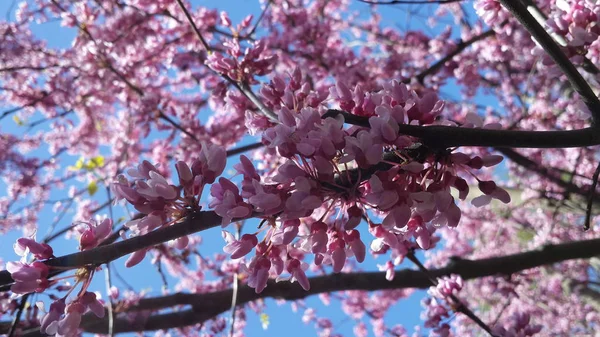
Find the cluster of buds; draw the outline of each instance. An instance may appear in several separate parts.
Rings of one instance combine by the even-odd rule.
[[[226,163],[226,152],[222,147],[207,143],[203,143],[198,159],[193,162],[191,166],[182,161],[177,162],[176,167],[179,180],[179,185],[170,184],[159,169],[147,161],[143,161],[138,167],[127,170],[130,180],[124,175],[119,175],[111,187],[117,201],[125,200],[134,206],[144,216],[128,222],[126,226],[131,230],[133,236],[142,235],[161,227],[169,225],[189,214],[200,210],[200,198],[206,184],[212,184],[223,171]],[[145,249],[132,254],[126,264],[129,267],[139,263],[145,257]],[[176,246],[181,249],[186,248],[188,241],[187,237],[183,237],[176,240]]]
[[[437,285],[430,287],[428,293],[431,297],[423,300],[422,303],[426,310],[422,313],[421,318],[425,321],[424,326],[433,329],[440,336],[445,336],[445,333],[449,333],[449,325],[441,322],[450,317],[450,313],[455,306],[460,304],[455,302],[457,293],[463,288],[463,281],[461,277],[455,274],[438,278]]]
[[[94,273],[92,268],[82,267],[75,273],[76,282],[75,286],[60,286],[55,289],[69,290],[66,296],[52,302],[49,310],[43,317],[41,321],[41,332],[45,334],[69,337],[77,335],[82,315],[89,311],[93,312],[97,317],[103,317],[105,313],[104,304],[97,299],[97,294],[87,291]],[[53,250],[47,243],[40,243],[31,238],[19,238],[14,245],[15,252],[23,257],[20,262],[7,262],[7,268],[14,282],[10,290],[16,294],[26,294],[34,292],[42,292],[56,284],[57,280],[48,280],[50,269],[42,260],[53,258]],[[79,228],[80,236],[80,250],[86,250],[95,247],[110,234],[112,227],[112,222],[109,218],[101,221],[90,220],[84,223],[85,227]],[[82,284],[82,288],[74,299],[67,302],[67,298],[78,284]],[[38,302],[35,307],[45,312],[43,302]],[[31,254],[34,260],[29,263],[25,262]]]
[[[82,315],[89,311],[93,313],[99,318],[105,317],[105,309],[103,303],[97,299],[97,295],[94,292],[82,291],[82,293],[74,300],[67,304],[65,297],[52,302],[48,311],[43,317],[41,321],[40,331],[48,335],[67,336],[72,336],[77,335],[78,329],[82,319]],[[40,309],[45,312],[44,307],[42,302],[36,303]]]
[[[47,243],[39,243],[30,238],[19,238],[13,246],[15,252],[22,257],[21,262],[8,262],[6,268],[10,273],[14,283],[11,287],[12,292],[18,294],[24,294],[32,292],[42,292],[52,284],[47,278],[49,274],[49,268],[44,263],[38,260],[44,260],[53,257],[53,250]],[[29,253],[33,256],[35,262],[26,263]]]

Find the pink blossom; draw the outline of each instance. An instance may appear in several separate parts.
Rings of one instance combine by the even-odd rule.
[[[362,263],[366,256],[366,246],[362,241],[360,237],[360,233],[356,230],[351,231],[346,233],[344,237],[345,240],[348,244],[358,263]]]
[[[24,294],[32,292],[43,292],[50,284],[47,278],[49,274],[49,269],[43,262],[33,262],[32,264],[28,264],[20,262],[8,262],[6,266],[7,271],[11,273],[11,277],[15,282],[11,287],[11,291],[18,294]]]
[[[50,306],[50,310],[44,315],[41,321],[40,330],[41,332],[49,335],[53,335],[57,333],[58,327],[58,322],[64,313],[66,306],[64,299],[60,299],[52,302]]]
[[[145,257],[147,251],[146,249],[143,249],[130,254],[124,265],[128,268],[130,268],[140,263]]]
[[[48,244],[44,243],[39,243],[32,239],[28,238],[19,238],[13,246],[15,251],[17,255],[22,256],[26,255],[27,251],[33,254],[34,258],[39,259],[47,259],[53,257],[53,250]]]
[[[444,276],[438,279],[438,284],[430,288],[428,292],[431,296],[434,296],[441,299],[445,299],[452,295],[456,295],[463,287],[463,282],[462,278],[458,275],[452,275],[448,276]]]
[[[223,251],[231,255],[231,259],[237,259],[242,257],[246,255],[258,244],[258,240],[255,235],[250,234],[246,234],[242,235],[241,239],[237,240],[229,233],[225,231],[222,231],[222,235],[225,240],[227,244],[223,249]]]
[[[250,274],[248,280],[248,286],[255,288],[255,292],[258,293],[262,292],[266,286],[269,276],[269,270],[271,267],[271,262],[266,258],[262,257],[258,257],[253,259],[249,267]]]
[[[200,152],[198,161],[193,164],[192,169],[195,175],[201,174],[204,178],[205,183],[210,184],[214,182],[217,177],[221,175],[225,167],[227,159],[226,152],[224,148],[220,146],[208,143],[203,143],[202,148]]]
[[[224,226],[231,222],[235,218],[244,218],[250,215],[252,211],[251,206],[244,202],[242,198],[239,194],[239,190],[235,184],[224,178],[220,178],[218,184],[213,184],[211,187],[211,194],[213,199],[209,205],[209,207],[213,208],[218,215],[222,217],[222,225]]]
[[[79,239],[80,243],[80,250],[87,250],[96,247],[111,233],[112,229],[112,219],[106,218],[99,223],[95,220],[92,219],[88,222],[84,224],[89,228],[80,231],[81,235]]]
[[[96,294],[88,291],[81,295],[79,299],[79,303],[83,305],[96,315],[99,319],[105,316],[105,310],[104,306],[97,298]]]
[[[381,271],[385,271],[386,272],[386,276],[385,276],[388,281],[392,281],[394,279],[395,273],[395,268],[394,264],[390,261],[388,261],[383,265],[377,265],[379,270]]]
[[[58,321],[57,328],[57,334],[61,335],[68,336],[74,335],[77,331],[81,322],[82,316],[85,310],[85,306],[79,302],[75,302],[67,305],[64,318]]]
[[[286,268],[288,272],[292,275],[292,281],[298,281],[302,288],[307,291],[310,290],[310,285],[309,280],[306,275],[304,270],[309,266],[296,259],[289,259],[286,263]]]

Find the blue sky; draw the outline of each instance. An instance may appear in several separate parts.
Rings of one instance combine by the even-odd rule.
[[[267,308],[270,324],[267,330],[262,329],[258,315],[249,314],[247,332],[249,336],[276,336],[292,332],[293,336],[308,336],[315,335],[316,331],[312,325],[306,325],[301,322],[302,311],[294,315],[289,304],[278,306],[273,300],[267,300]],[[147,259],[132,270],[125,270],[122,259],[112,263],[112,269],[127,278],[127,282],[137,289],[151,289],[151,293],[156,296],[160,294],[162,283],[154,267]],[[391,325],[398,323],[403,324],[410,332],[416,324],[421,325],[419,317],[421,310],[419,302],[424,292],[419,292],[409,299],[401,302],[390,311],[385,320]],[[423,29],[430,34],[434,34],[445,27],[428,27],[416,13],[407,14],[408,7],[388,7],[383,11],[383,25],[403,27],[408,23],[412,29]],[[200,5],[227,11],[234,24],[250,13],[254,13],[256,17],[260,12],[258,1],[223,0],[219,1],[193,1],[194,6]],[[306,300],[307,306],[315,308],[318,315],[331,318],[336,332],[351,336],[354,323],[345,316],[334,300],[330,306],[324,306],[316,296]],[[68,47],[75,34],[74,30],[62,28],[57,21],[32,26],[33,33],[38,37],[47,41],[50,47]],[[219,229],[201,233],[204,243],[199,247],[204,255],[209,255],[213,252],[221,251],[223,244]],[[15,239],[20,237],[20,233],[12,232],[4,236],[4,245],[0,245],[0,257],[5,261],[17,259],[11,247]],[[56,255],[62,255],[76,251],[76,241],[58,240],[53,245]],[[0,131],[20,133],[24,131],[16,127],[12,119],[6,118],[0,122]],[[370,256],[362,266],[366,270],[376,270],[376,263],[384,264],[386,259],[381,257],[375,261]],[[99,274],[95,279],[92,289],[104,292],[104,279]],[[56,216],[49,206],[40,217],[51,222]],[[57,230],[70,225],[70,215],[68,214],[57,224]],[[5,14],[12,1],[0,1],[0,16]],[[367,12],[369,6],[355,1],[351,7],[357,10]],[[93,197],[102,202],[106,199],[106,194],[102,186]],[[454,97],[460,96],[455,86],[450,85],[443,90]],[[53,193],[52,199],[65,197],[65,190],[60,190]],[[47,224],[40,224],[38,238],[42,237],[46,232]],[[64,156],[65,161],[73,163],[78,158]],[[4,183],[0,181],[0,195],[5,192]],[[116,286],[121,287],[119,279],[113,276],[113,281]],[[116,218],[124,213],[115,208]],[[35,154],[46,151],[42,148],[31,154]],[[228,167],[230,168],[237,158],[233,158]],[[423,9],[422,13],[427,13],[431,10]],[[175,283],[174,279],[169,279],[171,285]],[[468,4],[471,16],[475,17]],[[402,267],[413,267],[405,263]],[[153,137],[160,137],[158,133]],[[248,227],[253,226],[251,222]]]

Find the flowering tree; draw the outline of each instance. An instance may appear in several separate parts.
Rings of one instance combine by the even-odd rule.
[[[453,0],[395,0],[379,3],[344,0],[262,0],[260,14],[234,23],[227,13],[196,6],[181,0],[36,0],[19,3],[14,19],[0,22],[1,143],[0,166],[6,189],[0,200],[1,232],[23,230],[23,236],[14,243],[15,256],[5,256],[0,279],[1,332],[10,336],[109,334],[141,332],[190,336],[244,335],[247,310],[263,310],[265,298],[285,299],[304,312],[303,321],[313,322],[321,336],[336,335],[334,324],[303,303],[304,297],[330,293],[355,325],[354,335],[397,336],[592,336],[598,328],[600,231],[593,220],[600,168],[594,146],[600,144],[600,103],[594,91],[600,89],[600,5],[588,0],[475,0],[474,5]],[[177,284],[156,296],[116,289],[109,279],[111,262],[124,256],[132,274],[145,258],[162,267]],[[391,324],[383,319],[388,310],[419,288],[429,290],[422,302],[422,327],[409,334],[397,319]],[[417,4],[434,10],[423,20],[439,29],[433,33],[384,24],[382,12]],[[31,31],[33,25],[56,20],[76,33],[70,48],[51,48]],[[213,256],[202,250],[202,232],[222,230],[223,250]],[[56,256],[54,242],[66,234],[72,254]],[[38,230],[52,222],[40,215],[49,205],[58,217],[45,237]],[[53,230],[66,213],[72,217],[64,230]],[[106,278],[108,289],[93,289],[93,279]],[[365,264],[377,257],[378,271]],[[100,188],[106,189],[104,201],[96,198]],[[398,267],[405,260],[415,268]]]

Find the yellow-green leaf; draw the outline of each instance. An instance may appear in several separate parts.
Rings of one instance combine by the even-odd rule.
[[[69,166],[69,170],[75,171],[80,170],[84,167],[84,159],[82,156],[73,166]]]
[[[533,230],[525,229],[521,229],[517,231],[517,237],[521,243],[526,243],[530,241],[535,237],[535,233]]]
[[[89,183],[87,187],[88,193],[92,196],[97,192],[98,188],[97,183],[94,181],[93,181]]]
[[[104,157],[100,155],[90,159],[87,164],[86,167],[88,170],[92,170],[96,168],[104,166]]]
[[[260,321],[262,325],[262,327],[265,331],[268,328],[269,324],[269,318],[268,314],[264,313],[261,313],[260,316]]]
[[[18,116],[14,115],[13,118],[14,122],[19,126],[23,126],[24,124],[24,123]]]

